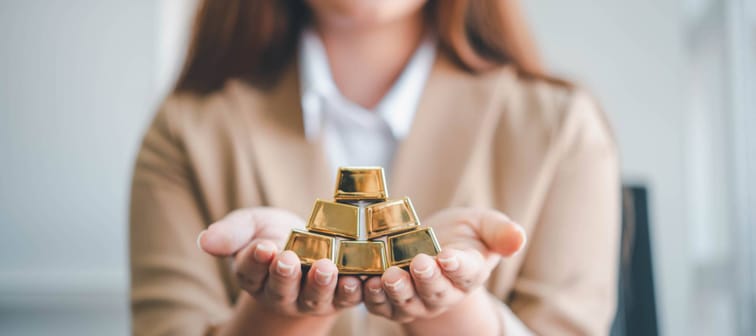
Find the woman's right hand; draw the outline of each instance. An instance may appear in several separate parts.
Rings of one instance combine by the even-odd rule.
[[[257,305],[260,311],[272,312],[289,317],[333,314],[340,309],[357,305],[362,301],[362,284],[358,277],[352,276],[339,277],[337,268],[333,262],[327,259],[317,260],[307,273],[303,274],[299,258],[293,251],[282,251],[292,228],[304,228],[304,221],[294,214],[284,210],[272,208],[248,208],[234,211],[219,221],[211,225],[199,235],[197,242],[201,249],[216,257],[234,257],[234,271],[241,287],[254,300],[239,300]]]

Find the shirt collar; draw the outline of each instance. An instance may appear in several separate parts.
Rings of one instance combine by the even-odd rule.
[[[429,34],[422,41],[394,84],[373,111],[385,121],[395,138],[402,139],[409,133],[421,96],[435,59],[436,53],[435,35]],[[322,126],[323,115],[322,100],[345,100],[339,91],[333,79],[324,46],[316,32],[311,29],[305,29],[302,34],[299,47],[299,71],[301,80],[302,108],[306,138],[313,140],[319,136]]]

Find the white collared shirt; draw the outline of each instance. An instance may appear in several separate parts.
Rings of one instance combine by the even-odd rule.
[[[435,37],[429,35],[421,43],[397,80],[375,109],[371,110],[360,106],[344,97],[338,89],[332,77],[326,53],[321,40],[313,30],[308,29],[303,32],[299,48],[299,72],[301,81],[302,107],[305,132],[308,141],[315,141],[321,136],[332,172],[336,172],[339,166],[382,166],[390,179],[390,169],[397,146],[409,133],[423,91],[435,59],[436,51]],[[532,335],[528,329],[507,306],[494,299],[494,304],[500,307],[500,322],[505,335]],[[362,305],[363,319],[367,312]]]
[[[301,38],[299,57],[299,70],[301,81],[302,105],[305,134],[310,142],[322,137],[324,148],[333,172],[340,166],[382,166],[389,177],[392,160],[398,144],[409,133],[421,95],[435,59],[436,50],[435,39],[429,35],[423,40],[394,84],[374,109],[367,109],[345,98],[338,89],[332,77],[325,49],[317,33],[312,30],[305,30]]]

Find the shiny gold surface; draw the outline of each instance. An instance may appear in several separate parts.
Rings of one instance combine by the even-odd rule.
[[[300,260],[303,265],[310,265],[317,260],[325,258],[327,259],[334,260],[334,251],[336,243],[335,238],[330,237],[301,230],[293,229],[285,246],[285,250],[290,250],[294,252],[299,256]]]
[[[293,229],[285,249],[294,251],[299,257],[303,265],[310,265],[317,260],[325,258],[335,261],[340,274],[367,275],[381,275],[388,266],[407,266],[418,253],[423,253],[433,256],[437,255],[440,248],[432,229],[428,227],[420,227],[419,219],[409,198],[387,201],[388,193],[383,169],[379,167],[341,167],[338,173],[334,197],[336,203],[317,199],[307,225],[307,231]],[[365,228],[360,228],[361,208],[364,204]],[[385,237],[386,241],[373,240]]]
[[[338,172],[336,188],[334,198],[338,201],[384,201],[388,196],[383,168],[379,167],[341,167]]]
[[[400,200],[392,200],[371,205],[366,207],[365,219],[367,236],[369,239],[413,229],[419,224],[414,208],[409,198],[405,198]]]
[[[385,245],[382,241],[349,241],[345,240],[340,242],[339,250],[337,260],[337,264],[340,274],[358,274],[365,275],[382,274],[386,268]]]
[[[353,205],[331,202],[320,200],[316,200],[313,210],[307,225],[308,230],[322,233],[330,235],[334,235],[354,239],[358,238],[359,230],[359,208]]]
[[[397,234],[387,237],[387,241],[389,260],[389,266],[404,266],[409,265],[413,257],[420,253],[424,253],[431,256],[437,255],[440,250],[440,247],[433,231],[430,227],[424,227],[411,231]]]

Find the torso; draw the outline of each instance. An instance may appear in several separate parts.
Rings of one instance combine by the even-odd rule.
[[[389,190],[392,197],[410,196],[421,219],[446,207],[463,206],[494,208],[503,212],[532,232],[554,170],[556,137],[565,118],[564,112],[573,90],[546,81],[521,79],[508,66],[480,76],[466,73],[441,55],[434,66],[409,135],[399,146],[389,178]],[[273,89],[266,91],[253,88],[240,81],[230,81],[222,91],[201,98],[185,96],[173,97],[184,106],[173,118],[189,160],[198,194],[208,223],[218,219],[237,208],[260,206],[278,207],[290,210],[306,219],[316,198],[331,198],[335,173],[325,159],[319,142],[308,142],[304,135],[296,71],[290,70]],[[490,280],[489,291],[506,300],[526,252],[502,263]],[[239,291],[231,276],[226,276],[228,295],[233,300]],[[339,328],[350,328],[346,314]]]

